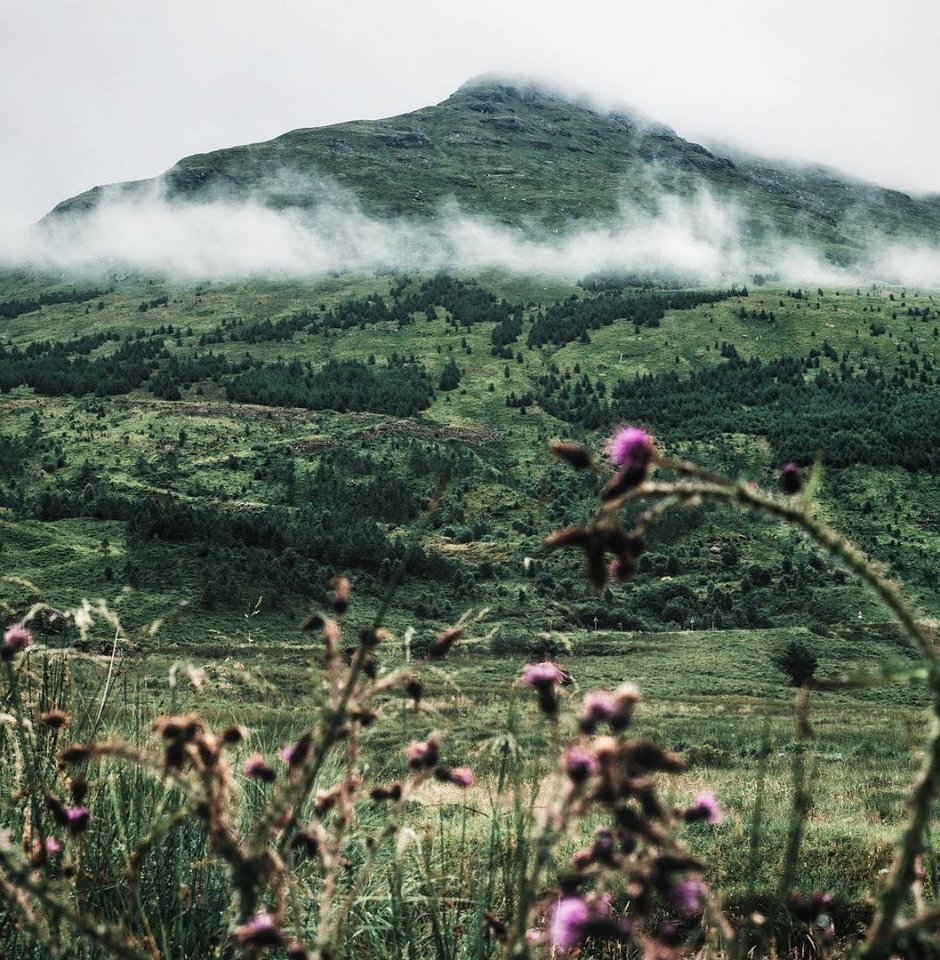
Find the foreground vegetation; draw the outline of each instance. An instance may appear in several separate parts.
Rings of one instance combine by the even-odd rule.
[[[149,744],[152,717],[198,711],[210,731],[244,724],[250,739],[231,753],[236,833],[247,829],[272,789],[236,771],[257,750],[285,780],[274,753],[300,736],[323,705],[321,646],[296,628],[306,614],[330,602],[329,577],[344,570],[356,585],[345,628],[349,645],[377,616],[392,633],[373,652],[382,676],[421,665],[421,710],[406,691],[381,694],[382,721],[356,729],[357,761],[370,788],[407,776],[404,746],[440,730],[448,767],[473,769],[475,787],[423,777],[399,804],[400,845],[381,844],[366,875],[356,871],[372,854],[363,837],[385,831],[383,801],[353,800],[336,903],[354,889],[339,956],[483,958],[497,950],[499,928],[482,917],[518,918],[518,897],[548,894],[572,851],[589,840],[601,817],[595,810],[556,849],[540,889],[521,892],[535,833],[558,790],[553,731],[517,679],[525,662],[556,659],[575,681],[561,691],[560,729],[571,730],[584,692],[632,680],[645,693],[631,732],[683,754],[690,767],[663,784],[669,809],[712,789],[725,812],[720,824],[687,823],[678,834],[707,865],[705,878],[738,928],[756,911],[768,920],[748,942],[839,952],[865,928],[905,815],[902,799],[920,761],[929,698],[916,649],[880,604],[832,557],[794,531],[701,502],[663,516],[648,531],[634,578],[593,591],[572,558],[546,552],[541,541],[552,528],[585,523],[595,508],[598,479],[542,455],[553,435],[585,440],[596,452],[609,425],[637,417],[655,432],[661,452],[751,480],[775,484],[779,463],[793,458],[804,466],[811,515],[849,530],[887,578],[904,578],[920,625],[936,616],[937,319],[932,294],[912,291],[677,291],[641,278],[587,278],[579,287],[495,275],[478,278],[339,277],[312,284],[175,285],[131,279],[85,289],[24,276],[3,280],[2,435],[2,598],[9,622],[29,616],[36,643],[15,674],[27,710],[65,709],[70,726],[58,734],[36,726],[37,774],[67,802],[65,774],[54,772],[62,745],[97,740]],[[188,819],[185,788],[103,759],[86,798],[94,821],[51,867],[54,883],[87,912],[134,930],[135,950],[171,957],[226,955],[240,916],[204,828]],[[812,693],[812,741],[793,723],[793,690],[773,660],[795,641],[819,660],[816,678],[855,678]],[[269,903],[302,941],[318,942],[322,876],[314,860],[291,864],[290,902]],[[5,826],[30,839],[45,814],[21,793],[27,767],[4,764]],[[10,956],[46,956],[29,921],[4,914]],[[107,943],[70,940],[75,918],[61,914],[48,933],[68,956],[98,956]],[[786,908],[786,887],[830,893],[823,924]],[[445,672],[424,661],[434,637],[470,611]],[[926,899],[936,898],[936,841],[928,833],[920,880]],[[798,797],[807,796],[799,859],[792,856],[794,772]],[[111,615],[59,616],[88,598],[105,597]],[[4,755],[23,737],[7,689]],[[333,756],[317,772],[318,789],[341,780],[344,760]],[[651,932],[670,916],[665,901],[649,914]],[[127,857],[145,839],[146,856]]]

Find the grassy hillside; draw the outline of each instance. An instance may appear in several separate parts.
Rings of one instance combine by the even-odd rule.
[[[846,529],[935,616],[936,482],[937,315],[932,295],[916,291],[751,291],[650,315],[650,297],[678,303],[671,291],[622,287],[602,289],[492,275],[476,278],[341,277],[311,283],[174,286],[152,281],[128,281],[74,303],[53,303],[4,319],[4,331],[5,549],[17,567],[66,604],[91,590],[112,595],[129,583],[140,623],[170,602],[193,633],[208,610],[230,629],[261,599],[255,628],[277,637],[295,621],[298,600],[334,568],[349,568],[375,593],[408,547],[428,499],[443,473],[450,477],[446,494],[412,561],[406,606],[442,622],[468,600],[495,596],[499,616],[521,631],[602,621],[627,627],[816,625],[881,616],[852,583],[788,534],[757,535],[738,520],[703,508],[657,533],[638,580],[604,597],[594,598],[563,559],[544,555],[539,541],[552,527],[585,515],[594,485],[567,476],[545,453],[548,438],[583,435],[599,448],[609,427],[626,418],[650,426],[666,448],[770,484],[783,458],[810,464],[819,448],[826,468],[818,495],[821,514]],[[38,290],[9,278],[0,294],[6,304]],[[331,535],[360,542],[328,548]],[[457,383],[440,388],[448,365]],[[774,366],[789,357],[799,370]],[[635,315],[606,322],[611,311]]]

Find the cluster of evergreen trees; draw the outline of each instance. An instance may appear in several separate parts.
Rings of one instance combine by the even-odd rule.
[[[881,466],[900,465],[912,470],[940,468],[940,395],[919,379],[891,376],[871,367],[859,376],[847,363],[832,371],[818,370],[818,359],[783,358],[767,362],[737,359],[716,367],[699,370],[682,379],[673,372],[618,381],[608,392],[602,384],[593,384],[585,377],[572,382],[553,372],[540,379],[536,400],[546,411],[563,420],[593,429],[621,420],[645,423],[666,438],[708,440],[726,432],[768,436],[779,461],[811,462],[817,451],[824,451],[827,463],[840,466],[863,463]]]
[[[268,406],[291,406],[342,411],[364,411],[379,412],[401,417],[412,416],[429,406],[434,398],[429,376],[422,365],[393,353],[385,367],[352,360],[333,360],[317,371],[296,361],[259,366],[233,378],[227,385],[228,399],[234,402],[262,404]]]
[[[611,324],[620,318],[638,326],[658,327],[667,310],[685,310],[703,304],[717,302],[735,296],[743,296],[745,292],[732,289],[724,291],[672,291],[633,293],[605,290],[594,297],[584,299],[574,295],[564,302],[551,305],[537,315],[528,337],[529,346],[549,344],[561,345],[578,340],[587,341],[589,332]]]
[[[249,342],[277,342],[289,340],[298,332],[318,332],[393,323],[405,327],[413,322],[415,315],[423,315],[428,319],[436,318],[438,306],[447,311],[456,327],[469,327],[482,322],[501,322],[514,314],[521,318],[523,306],[498,299],[494,294],[473,281],[463,280],[442,274],[421,283],[415,292],[405,293],[411,282],[406,278],[391,290],[388,302],[377,292],[362,298],[350,298],[328,309],[322,304],[316,309],[308,308],[278,319],[267,319],[249,324],[237,320],[227,326],[227,336],[230,341]],[[222,342],[224,335],[220,333],[205,335],[203,342]]]
[[[46,305],[82,302],[100,297],[109,291],[98,289],[60,291],[41,293],[34,297],[22,298],[14,298],[0,302],[0,318],[11,319],[23,314],[35,311]]]

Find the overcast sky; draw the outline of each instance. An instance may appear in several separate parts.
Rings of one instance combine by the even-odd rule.
[[[0,0],[0,229],[14,229],[38,219],[60,200],[97,184],[154,176],[191,153],[265,139],[298,127],[393,115],[443,100],[468,77],[499,70],[544,77],[614,104],[632,105],[691,139],[723,140],[761,154],[822,162],[881,183],[914,192],[940,192],[940,67],[940,5],[933,0],[646,0],[557,2],[528,0],[334,0]]]

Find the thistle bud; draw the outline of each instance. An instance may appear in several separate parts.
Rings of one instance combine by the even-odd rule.
[[[553,441],[550,445],[550,449],[553,454],[563,460],[576,470],[590,469],[594,465],[590,453],[583,447],[577,444],[563,441]]]

